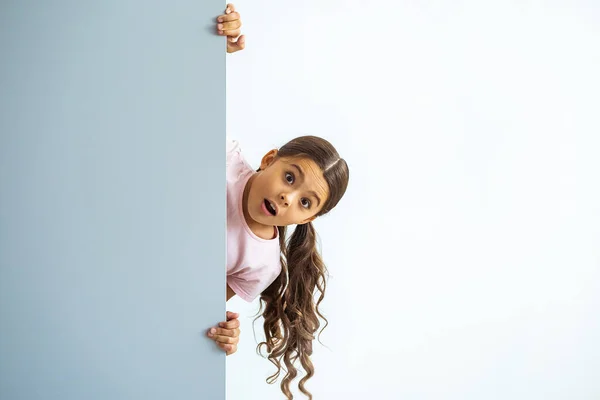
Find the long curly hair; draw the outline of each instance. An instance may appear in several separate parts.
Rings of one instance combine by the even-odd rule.
[[[299,373],[294,364],[299,360],[306,374],[298,383],[298,389],[311,400],[313,395],[306,389],[305,384],[314,374],[314,367],[310,359],[313,351],[312,345],[315,333],[321,326],[319,317],[326,322],[319,335],[329,322],[320,312],[318,307],[325,297],[327,269],[317,249],[316,233],[312,223],[297,225],[291,237],[286,242],[286,226],[278,226],[281,254],[282,271],[272,284],[261,293],[259,314],[264,318],[265,341],[258,344],[257,351],[262,356],[262,348],[266,347],[268,358],[277,368],[277,372],[266,379],[267,383],[272,384],[277,380],[283,367],[286,371],[280,386],[287,399],[294,399],[290,389],[290,385]],[[323,138],[312,136],[301,136],[290,141],[279,149],[276,158],[307,158],[312,160],[320,167],[329,190],[329,196],[317,216],[324,215],[333,209],[344,195],[349,181],[349,169],[345,160],[341,158],[333,145]]]

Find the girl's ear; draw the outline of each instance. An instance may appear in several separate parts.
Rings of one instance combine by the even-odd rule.
[[[311,217],[310,217],[301,222],[300,224],[306,224],[306,223],[314,221],[317,217],[318,216],[313,216]]]
[[[277,149],[273,149],[263,156],[260,167],[261,170],[265,170],[267,167],[273,163],[276,157],[278,152]]]

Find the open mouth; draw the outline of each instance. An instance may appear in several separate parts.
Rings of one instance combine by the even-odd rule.
[[[269,213],[274,216],[276,215],[276,211],[275,207],[271,204],[271,202],[266,199],[265,198],[264,203],[266,208]]]

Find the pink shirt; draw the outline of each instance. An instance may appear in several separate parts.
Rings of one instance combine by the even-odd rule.
[[[242,156],[238,141],[227,140],[226,157],[227,209],[227,283],[235,293],[247,302],[251,302],[265,290],[277,277],[281,273],[279,235],[273,239],[263,239],[255,235],[246,223],[243,213],[242,206],[243,192],[246,184],[255,171]]]

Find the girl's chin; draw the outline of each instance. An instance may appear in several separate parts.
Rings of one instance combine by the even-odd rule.
[[[275,221],[276,221],[275,217],[270,215],[266,215],[263,213],[259,211],[258,215],[255,215],[251,216],[254,221],[260,224],[264,225],[268,225],[272,226],[275,225]]]

